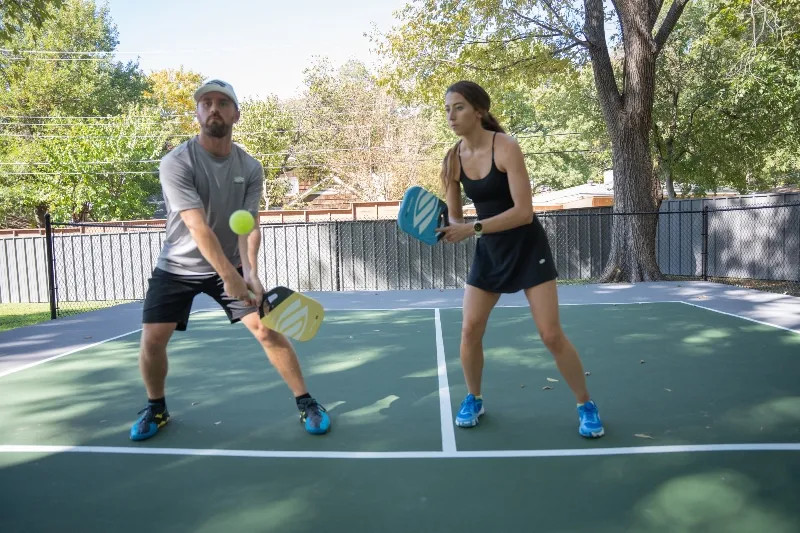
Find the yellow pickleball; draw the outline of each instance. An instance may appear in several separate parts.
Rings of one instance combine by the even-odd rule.
[[[245,235],[249,233],[253,230],[255,223],[253,215],[248,210],[237,210],[230,215],[229,224],[233,232],[239,235]]]

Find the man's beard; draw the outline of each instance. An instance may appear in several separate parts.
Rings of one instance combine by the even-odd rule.
[[[222,119],[218,119],[212,124],[208,120],[203,128],[203,130],[205,133],[213,137],[220,138],[224,138],[229,134],[231,129],[230,126],[226,125]]]

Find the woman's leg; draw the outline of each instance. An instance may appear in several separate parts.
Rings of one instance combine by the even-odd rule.
[[[468,393],[456,418],[456,425],[463,427],[471,427],[477,425],[479,416],[483,414],[483,405],[481,395],[481,381],[484,361],[483,346],[482,342],[489,316],[493,308],[499,299],[500,295],[482,290],[470,285],[466,285],[463,306],[463,315],[460,354],[461,362]]]
[[[556,281],[552,280],[526,290],[525,294],[542,341],[553,356],[558,369],[573,393],[578,404],[578,410],[581,423],[579,428],[582,435],[589,437],[596,437],[603,436],[604,432],[596,407],[590,396],[587,387],[583,366],[577,351],[563,331],[560,321]]]

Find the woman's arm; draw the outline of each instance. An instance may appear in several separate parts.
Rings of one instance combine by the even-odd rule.
[[[460,224],[464,222],[463,213],[463,208],[461,198],[460,183],[457,181],[449,180],[445,199],[448,209],[449,224]]]

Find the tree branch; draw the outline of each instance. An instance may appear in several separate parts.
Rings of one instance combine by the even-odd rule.
[[[561,36],[561,33],[524,33],[517,36],[506,39],[492,39],[460,40],[450,40],[452,44],[468,45],[485,44],[506,44],[532,38],[551,38]]]
[[[516,16],[549,32],[553,33],[557,36],[561,36],[572,40],[582,46],[588,46],[588,42],[577,37],[569,28],[565,23],[564,28],[560,29],[550,25],[536,18],[532,18],[524,15],[515,9],[509,9],[510,12]]]
[[[676,25],[681,15],[689,0],[675,0],[670,8],[654,39],[656,44],[656,54],[660,53],[666,42],[666,41]]]
[[[569,29],[570,27],[566,20],[564,19],[556,9],[554,9],[549,0],[542,0],[542,1],[552,13],[553,15],[563,27],[567,29],[567,35],[577,43],[582,46],[586,46],[589,44],[587,42],[579,38]]]
[[[620,92],[618,88],[605,38],[603,0],[584,0],[585,12],[585,27],[584,32],[588,38],[588,47],[592,62],[598,93],[602,104],[612,106],[617,112],[622,104]]]
[[[536,61],[538,58],[534,56],[519,59],[510,63],[493,67],[483,67],[469,63],[463,63],[453,60],[441,59],[429,57],[420,61],[427,61],[436,64],[449,64],[455,66],[459,66],[477,71],[490,72],[500,72],[506,70],[524,63]],[[564,48],[556,50],[554,53],[556,53],[567,50],[579,44],[575,43]]]
[[[649,25],[651,29],[654,27],[658,19],[658,17],[663,6],[663,0],[649,0],[650,14]]]

